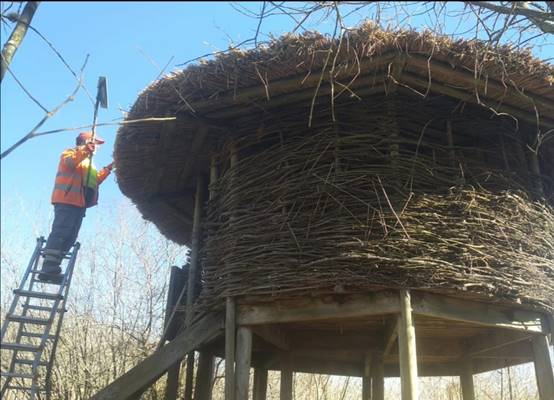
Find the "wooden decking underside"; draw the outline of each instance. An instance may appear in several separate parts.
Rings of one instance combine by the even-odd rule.
[[[305,299],[300,302],[278,302],[261,304],[229,303],[234,304],[232,313],[207,314],[155,353],[97,394],[93,399],[128,399],[152,383],[172,366],[179,362],[191,351],[198,350],[205,354],[225,358],[231,342],[234,349],[236,336],[238,366],[241,352],[248,355],[249,365],[260,370],[291,370],[297,372],[319,373],[362,377],[367,359],[376,356],[383,360],[384,377],[400,377],[399,339],[401,306],[398,292],[392,291],[318,299]],[[479,373],[537,360],[537,342],[552,333],[552,317],[548,314],[516,307],[509,308],[504,306],[462,300],[434,294],[413,292],[410,303],[417,353],[417,372],[419,376],[460,376],[463,372],[464,360],[471,360],[471,374]],[[252,343],[245,348],[240,339],[240,331],[247,331]]]

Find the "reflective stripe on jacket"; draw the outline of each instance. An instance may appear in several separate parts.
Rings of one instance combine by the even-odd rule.
[[[85,208],[85,193],[84,188],[86,175],[88,171],[89,160],[88,157],[89,153],[85,150],[83,146],[78,147],[65,150],[61,155],[51,200],[52,204],[60,203]],[[96,205],[98,200],[98,187],[111,172],[106,168],[101,169],[96,175],[95,196],[93,201],[90,206]]]

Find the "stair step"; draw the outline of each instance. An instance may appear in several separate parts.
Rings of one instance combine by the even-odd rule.
[[[24,365],[33,365],[34,361],[32,360],[20,359],[16,359],[15,362],[16,363]],[[44,366],[42,367],[48,366],[48,363],[44,361],[40,361],[38,364],[38,366]]]
[[[38,318],[26,316],[18,315],[8,315],[6,318],[11,321],[41,325],[47,325],[51,323],[51,319]]]
[[[19,295],[21,296],[37,298],[53,300],[61,300],[63,299],[63,295],[56,293],[51,293],[39,292],[24,290],[14,289],[14,293]]]
[[[27,337],[38,338],[42,338],[43,333],[36,333],[26,332],[22,332],[21,335]],[[53,335],[48,335],[47,340],[51,340],[55,338],[55,336]]]
[[[24,373],[6,372],[0,372],[0,376],[5,377],[16,378],[29,379],[33,379],[33,374]]]
[[[29,345],[23,344],[13,343],[3,342],[1,343],[0,344],[0,348],[4,349],[5,350],[15,350],[20,351],[35,352],[40,351],[40,346]]]

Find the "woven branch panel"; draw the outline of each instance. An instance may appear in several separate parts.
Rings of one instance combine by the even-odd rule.
[[[529,171],[529,152],[522,134],[508,123],[483,117],[480,113],[457,115],[444,100],[437,103],[393,96],[352,108],[347,105],[337,107],[335,123],[327,117],[316,120],[311,129],[297,117],[266,122],[263,134],[245,135],[235,140],[240,162],[231,169],[228,159],[221,157],[221,176],[210,188],[216,194],[208,204],[202,251],[203,287],[198,304],[202,309],[217,306],[225,296],[261,295],[268,300],[301,296],[316,296],[326,293],[350,293],[387,288],[421,289],[509,303],[522,303],[552,311],[554,304],[554,210],[542,196],[552,189]],[[452,133],[448,133],[446,118],[451,121]],[[220,154],[227,154],[226,142]]]

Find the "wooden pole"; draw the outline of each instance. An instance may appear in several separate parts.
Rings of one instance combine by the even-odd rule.
[[[462,392],[462,396],[463,400],[475,400],[475,395],[473,377],[473,369],[472,362],[471,358],[467,357],[462,360],[461,367],[460,381]]]
[[[400,367],[402,400],[418,400],[417,362],[415,332],[412,319],[411,295],[407,290],[400,291],[401,311],[401,315],[399,316],[398,335]]]
[[[179,383],[180,366],[181,362],[179,361],[168,370],[167,375],[167,379],[165,395],[165,400],[176,400],[177,398]]]
[[[250,328],[244,327],[240,327],[237,332],[236,367],[236,393],[235,400],[248,400],[249,394],[249,386],[250,370],[252,347],[252,332]]]
[[[384,400],[384,368],[383,355],[381,354],[374,353],[372,359],[371,371],[372,379],[372,393],[371,400]]]
[[[235,396],[235,371],[234,367],[235,357],[235,338],[236,310],[234,298],[228,297],[226,300],[226,314],[225,337],[225,400],[234,400]]]
[[[194,369],[194,350],[187,355],[186,373],[185,378],[185,390],[183,400],[192,400],[193,389]]]
[[[285,354],[287,355],[283,356],[281,369],[280,390],[280,400],[292,400],[293,388],[293,372],[292,370],[290,354]]]
[[[215,190],[213,186],[217,181],[218,175],[217,163],[215,155],[211,157],[210,166],[210,171],[209,192],[209,200],[212,200],[215,195]]]
[[[362,382],[362,400],[371,400],[371,363],[372,359],[371,354],[367,353],[364,359],[363,373]]]
[[[204,189],[204,178],[200,172],[197,177],[194,210],[191,245],[189,272],[187,286],[187,290],[185,324],[185,328],[189,327],[192,320],[193,312],[192,313],[193,304],[197,294],[195,291],[197,280],[199,276],[199,265],[198,258],[201,235],[201,230]]]
[[[259,368],[256,368],[254,372],[253,400],[266,400],[267,392],[268,370]]]
[[[215,358],[210,354],[204,351],[200,351],[199,355],[196,384],[194,394],[195,392],[194,400],[211,400],[212,394],[212,383],[214,375],[215,362]]]
[[[533,350],[535,371],[540,400],[550,400],[554,399],[554,376],[552,360],[550,358],[547,336],[543,335],[537,335],[532,340],[532,346]]]

